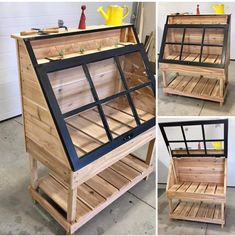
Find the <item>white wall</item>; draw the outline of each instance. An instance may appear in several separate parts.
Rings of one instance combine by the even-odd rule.
[[[235,118],[229,118],[228,137],[228,161],[227,172],[228,186],[235,186],[235,147],[233,139],[234,141],[235,122]],[[168,168],[170,161],[170,157],[168,153],[167,149],[159,128],[158,129],[158,183],[166,183],[167,180]],[[199,119],[203,120],[208,119],[217,119],[215,118],[196,117],[198,118],[160,118],[158,123],[165,122],[182,121]]]
[[[22,3],[1,2],[0,5],[0,60],[0,121],[17,115],[21,114],[21,107],[17,65],[16,56],[15,41],[9,37],[13,33],[28,30],[33,27],[41,28],[51,26],[57,26],[57,19],[63,19],[67,27],[77,27],[80,17],[80,8],[83,3],[75,2],[71,3],[67,2],[53,3],[48,3],[44,2],[40,3],[34,3],[30,2]],[[96,12],[97,7],[101,5],[105,7],[113,3],[109,2],[88,2],[90,3],[85,3],[87,7],[86,13],[87,25],[93,25],[104,24],[104,19]],[[131,13],[132,6],[132,2],[125,2],[129,7]],[[125,23],[130,21],[130,15],[125,19]],[[119,2],[114,3],[122,6],[124,3]]]
[[[143,4],[144,8],[144,24],[142,38],[142,42],[146,41],[145,40],[146,35],[148,35],[153,31],[155,30],[156,32],[156,3],[154,2],[146,2]]]
[[[158,53],[159,51],[162,39],[163,29],[164,31],[164,25],[166,21],[166,16],[169,14],[178,12],[180,13],[187,12],[195,14],[196,12],[196,7],[198,3],[196,2],[168,2],[164,3],[159,3],[158,8]],[[228,14],[232,14],[231,17],[231,59],[235,59],[235,7],[235,2],[229,2],[231,3],[222,2],[225,6],[225,13]],[[209,14],[214,13],[213,9],[212,8],[212,2],[200,3],[199,1],[200,9],[200,13],[203,14]]]

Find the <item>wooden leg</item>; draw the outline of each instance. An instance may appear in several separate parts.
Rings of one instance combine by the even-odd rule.
[[[67,230],[66,235],[74,235],[74,233],[71,233],[69,230],[68,232]]]
[[[228,68],[225,72],[225,83],[227,86],[228,80]]]
[[[148,147],[147,154],[145,162],[147,165],[151,166],[153,161],[155,148],[155,139],[154,139],[150,141]],[[149,177],[148,175],[145,179],[146,180],[148,180],[148,176]]]
[[[224,77],[222,78],[220,78],[220,92],[219,90],[220,94],[220,98],[223,98],[224,96],[224,91],[225,79],[227,78]],[[220,102],[220,108],[223,104],[223,101]]]
[[[170,199],[168,200],[169,204],[169,209],[170,215],[173,211],[172,199]]]
[[[220,97],[223,98],[224,92],[224,84],[225,78],[220,78]]]
[[[73,188],[69,187],[68,192],[68,206],[67,215],[67,219],[71,224],[75,222],[77,210],[77,187]]]
[[[163,81],[163,85],[165,89],[167,87],[167,83],[166,72],[164,71],[162,71]]]
[[[223,202],[221,205],[221,218],[223,222],[224,220],[224,211],[225,207]],[[224,226],[224,222],[222,225],[221,223],[221,228],[225,227]]]
[[[38,186],[38,179],[37,164],[37,160],[35,158],[34,159],[32,155],[29,155],[30,167],[30,184],[32,188],[32,189],[36,190]]]

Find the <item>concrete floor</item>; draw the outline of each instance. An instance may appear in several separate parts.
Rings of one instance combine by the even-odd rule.
[[[5,234],[65,234],[63,228],[45,211],[41,208],[38,204],[34,205],[28,191],[29,179],[29,172],[27,155],[24,149],[23,127],[21,117],[0,123],[0,155],[1,159],[0,170],[0,235]],[[152,173],[148,181],[142,181],[108,207],[101,212],[94,218],[78,230],[75,234],[90,235],[99,235],[103,234],[114,235],[139,235],[146,234],[151,235],[155,234],[156,211],[155,182],[155,173]]]
[[[158,114],[161,116],[218,116],[235,115],[235,104],[234,100],[235,94],[235,61],[231,61],[229,68],[229,80],[228,91],[224,105],[220,107],[219,103],[186,97],[174,95],[169,95],[167,96],[163,94],[163,86],[161,73],[159,70],[158,89]]]
[[[180,220],[170,220],[168,215],[169,213],[168,203],[165,192],[158,197],[158,234],[161,235],[235,235],[235,226],[234,222],[235,216],[235,202],[234,200],[235,188],[227,188],[227,200],[225,214],[225,220],[226,222],[223,230],[220,225],[210,224],[197,222],[193,222]],[[162,189],[159,190],[162,192]]]

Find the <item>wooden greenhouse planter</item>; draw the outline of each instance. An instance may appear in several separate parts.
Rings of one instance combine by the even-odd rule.
[[[19,68],[26,150],[30,155],[31,177],[30,191],[33,199],[49,212],[56,221],[69,233],[73,233],[111,203],[143,179],[148,177],[153,170],[153,155],[155,144],[155,81],[143,46],[139,42],[132,24],[115,27],[99,26],[82,30],[70,29],[66,32],[61,32],[47,35],[23,36],[15,34],[11,37],[16,38]],[[139,159],[133,152],[147,143],[148,145],[146,160]],[[39,177],[37,168],[39,162],[49,169],[47,174]]]
[[[228,120],[211,120],[209,121],[193,121],[185,122],[163,123],[159,124],[165,141],[172,159],[169,167],[166,191],[169,204],[169,218],[174,219],[204,222],[208,223],[221,224],[222,228],[225,223],[225,212],[224,214],[226,200],[227,156],[227,136]],[[214,142],[218,142],[218,139],[209,139],[206,137],[207,133],[206,131],[213,133],[218,126],[223,126],[224,131],[222,131],[224,136],[219,142],[223,143],[221,149],[208,148]],[[170,129],[175,129],[174,132],[179,128],[179,135],[181,129],[184,140],[181,141],[186,144],[186,149],[179,148],[180,139],[170,139],[171,132]],[[200,140],[195,140],[189,135],[193,136],[192,130],[201,129],[203,138]],[[196,147],[199,142],[204,146],[202,149],[197,149]],[[186,130],[189,136],[186,139]],[[178,148],[174,148],[174,146],[177,144]],[[206,130],[207,126],[211,131]]]
[[[169,15],[165,25],[160,54],[159,59],[160,66],[163,76],[163,89],[165,94],[173,94],[191,97],[218,102],[222,105],[226,96],[228,81],[228,68],[230,61],[230,15]],[[176,74],[174,76],[169,76],[168,72]]]

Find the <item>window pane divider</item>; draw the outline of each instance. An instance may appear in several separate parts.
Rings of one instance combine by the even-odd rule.
[[[100,116],[105,129],[106,133],[110,142],[111,140],[112,142],[113,138],[107,121],[103,110],[102,107],[98,101],[99,101],[99,98],[96,90],[94,85],[90,74],[88,68],[86,64],[83,64],[82,67],[83,69],[89,84],[91,89],[92,94],[94,99],[97,103],[98,111]]]
[[[205,140],[205,142],[222,142],[224,141],[224,139],[203,139],[191,140],[187,140],[186,138],[186,141],[187,143],[192,142],[204,142],[204,141]],[[167,142],[172,143],[177,143],[184,142],[184,140],[170,140]]]
[[[203,31],[202,38],[201,46],[200,57],[199,62],[201,62],[202,58],[203,49],[204,45],[203,46],[205,35],[205,27],[203,27]]]
[[[197,43],[183,43],[183,45],[192,46],[200,46],[215,47],[223,47],[223,45],[219,44],[211,44]],[[170,45],[182,45],[182,43],[168,42],[164,43],[167,45],[167,44]]]
[[[185,35],[186,28],[184,28],[183,31],[183,35],[181,44],[181,48],[179,60],[181,61],[182,57],[183,48]]]
[[[132,98],[130,94],[130,90],[129,89],[123,72],[118,57],[115,56],[114,59],[116,63],[117,67],[119,71],[121,80],[123,84],[124,88],[125,89],[127,93],[126,94],[128,101],[129,104],[133,114],[136,122],[138,126],[141,124],[140,121],[140,119],[134,105]]]
[[[202,129],[203,140],[205,153],[207,156],[207,150],[206,145],[205,134],[204,125],[203,124],[201,125]]]
[[[119,97],[119,96],[123,96],[127,95],[128,92],[127,91],[124,91],[120,92],[111,96],[109,96],[105,98],[101,99],[98,101],[93,102],[78,108],[72,110],[63,114],[63,117],[66,118],[70,117],[71,116],[76,115],[76,114],[84,111],[93,107],[97,106],[99,104],[103,105],[102,104],[112,100]],[[130,92],[133,92],[142,88],[149,87],[151,87],[152,83],[150,81],[142,84],[141,84],[129,89]]]
[[[184,141],[187,152],[188,156],[189,154],[189,152],[187,143],[184,130],[182,124],[181,127],[180,125],[183,136]]]

